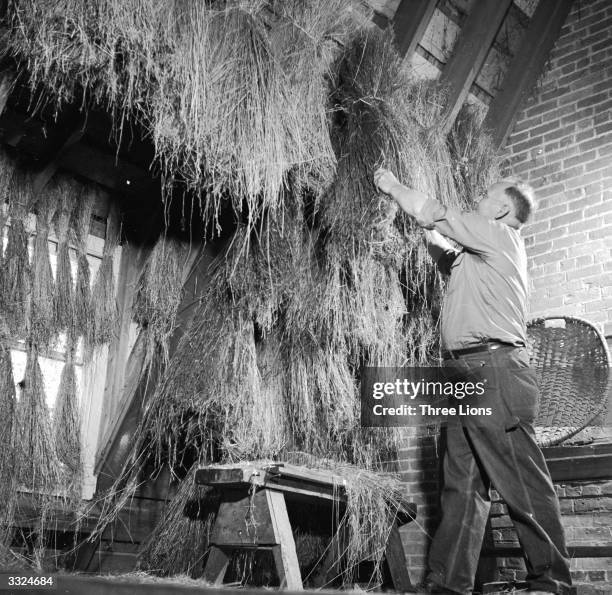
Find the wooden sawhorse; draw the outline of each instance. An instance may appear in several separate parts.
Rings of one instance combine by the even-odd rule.
[[[243,549],[268,550],[272,552],[281,587],[291,590],[303,590],[303,585],[292,530],[284,497],[304,499],[316,498],[336,502],[341,501],[343,480],[332,474],[284,464],[272,464],[264,467],[246,466],[230,468],[208,467],[197,470],[195,479],[196,483],[215,487],[220,492],[221,502],[210,540],[210,550],[203,577],[212,584],[222,585],[233,551]],[[392,530],[387,543],[385,556],[394,587],[398,591],[404,592],[412,589],[398,526],[416,518],[416,504],[406,503]],[[328,557],[320,574],[323,585],[334,565],[333,555]]]

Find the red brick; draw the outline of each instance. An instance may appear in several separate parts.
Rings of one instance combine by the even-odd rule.
[[[547,288],[564,282],[566,278],[564,272],[557,273],[533,279],[533,287],[536,289],[543,288]]]
[[[590,255],[585,255],[579,257],[568,259],[560,263],[560,270],[565,271],[582,268],[592,264],[594,258]]]
[[[598,241],[593,241],[586,244],[575,246],[568,248],[568,253],[569,257],[582,256],[588,254],[593,254],[595,250],[602,249],[605,247],[602,240],[596,240]]]
[[[584,17],[580,18],[572,23],[572,32],[580,31],[596,23],[602,19],[602,13],[597,13],[592,15],[588,17]]]
[[[538,137],[539,142],[541,142],[541,136],[546,133],[559,128],[561,123],[556,119],[551,121],[548,121],[530,130],[530,137],[534,138]]]
[[[563,161],[563,168],[565,169],[594,160],[596,155],[595,150],[590,150],[592,151],[585,152],[575,157],[570,158]]]
[[[576,63],[571,65],[571,68],[567,68],[567,73],[562,70],[563,75],[558,78],[557,81],[559,84],[559,89],[569,90],[571,87],[572,91],[578,85],[574,85],[571,83],[579,83],[584,77],[584,71],[576,69]]]
[[[593,239],[606,238],[612,238],[612,224],[601,229],[589,232],[588,234],[589,240]]]
[[[541,204],[541,199],[548,197],[562,194],[564,190],[564,186],[561,184],[553,184],[539,189],[537,193],[538,206],[542,205]]]
[[[594,218],[577,221],[573,223],[568,226],[568,234],[571,234],[581,232],[590,231],[601,227],[601,219],[596,217]]]
[[[581,232],[575,234],[569,235],[553,240],[553,249],[557,249],[571,247],[581,243],[585,242],[587,238],[587,234],[585,232]]]
[[[548,240],[554,240],[563,236],[567,233],[567,227],[559,227],[555,229],[551,229],[541,233],[539,233],[534,236],[536,244],[542,243]]]
[[[513,132],[519,132],[530,129],[539,124],[542,123],[542,116],[538,116],[533,118],[525,119],[518,120],[514,127]]]
[[[533,222],[525,226],[522,230],[522,234],[525,238],[536,235],[549,229],[549,221],[536,221],[538,222]]]
[[[565,125],[558,129],[544,135],[542,139],[545,144],[543,149],[546,149],[548,143],[557,139],[562,139],[565,141],[565,145],[562,145],[562,143],[557,143],[556,146],[565,146],[569,143],[570,144],[574,142],[574,133],[575,125]]]
[[[593,183],[597,182],[602,179],[602,170],[597,170],[588,174],[579,173],[583,175],[575,175],[565,181],[566,188],[569,190],[581,187],[586,188],[590,186]],[[580,166],[581,168],[584,166]]]
[[[529,134],[528,130],[525,130],[525,131],[514,133],[510,136],[506,146],[510,147],[515,144],[519,143],[525,140],[528,138]]]
[[[586,118],[593,116],[593,107],[587,107],[573,112],[561,118],[561,125],[566,126]],[[585,93],[582,93],[584,90],[579,91],[585,96],[590,93],[590,89],[587,88]],[[561,98],[563,102],[570,97],[568,96],[563,97],[565,98]],[[576,91],[574,95],[580,92]]]
[[[608,19],[601,20],[589,27],[589,34],[597,33],[601,31],[605,31],[612,26],[612,18],[606,18]]]
[[[576,292],[582,290],[582,282],[579,280],[574,280],[570,282],[567,281],[563,284],[556,285],[549,288],[549,297],[555,297],[560,296],[564,298],[568,293],[572,292]]]
[[[612,118],[611,120],[595,126],[595,131],[597,135],[602,135],[612,130]]]
[[[542,265],[555,262],[558,262],[568,257],[567,256],[568,252],[565,248],[560,250],[551,250],[541,254],[533,255],[528,252],[531,259],[536,265]]]
[[[523,142],[519,143],[512,147],[513,153],[519,153],[533,148],[538,146],[542,144],[542,140],[539,136],[538,138],[530,138]]]
[[[593,137],[595,135],[595,131],[592,129],[588,129],[576,134],[575,137],[575,142],[577,142],[578,143]]]
[[[585,218],[603,214],[608,213],[612,213],[612,202],[603,202],[605,203],[596,204],[592,206],[585,208]]]
[[[612,298],[606,298],[608,299],[596,300],[585,304],[585,312],[588,313],[600,311],[612,311]]]
[[[589,266],[585,267],[572,271],[567,271],[567,280],[571,281],[575,279],[584,279],[591,276],[598,275],[602,272],[603,268],[601,264],[594,264]]]
[[[581,151],[589,151],[592,149],[597,149],[603,145],[612,143],[612,133],[609,133],[602,136],[597,137],[593,139],[580,143],[579,147]]]
[[[578,50],[560,57],[557,60],[555,66],[563,66],[572,62],[575,62],[579,60],[588,56],[588,48],[583,48]],[[590,31],[593,33],[596,31]]]
[[[587,98],[590,93],[590,88],[579,88],[569,93],[559,97],[559,107],[569,104],[575,105],[575,103],[582,100]],[[570,121],[575,121],[575,119]]]
[[[563,300],[564,305],[570,305],[574,304],[579,305],[587,301],[591,300],[594,296],[593,290],[583,290],[576,292],[568,293]]]
[[[579,211],[567,213],[566,214],[555,217],[550,220],[551,229],[562,226],[567,225],[574,222],[580,218]]]
[[[555,216],[560,215],[568,211],[568,206],[566,202],[562,202],[562,196],[559,196],[555,202],[556,203],[548,207],[540,206],[537,211],[537,221],[551,218]]]
[[[541,102],[530,108],[525,112],[527,117],[531,117],[543,114],[557,108],[558,102],[557,97],[563,93],[557,89],[553,99],[548,100],[548,101],[541,97]]]

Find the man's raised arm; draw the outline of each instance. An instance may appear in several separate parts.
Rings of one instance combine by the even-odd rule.
[[[408,188],[400,183],[392,172],[386,169],[380,168],[374,173],[374,183],[380,191],[391,196],[408,215],[417,218],[420,213],[423,206],[428,201],[428,196],[422,192],[417,190]]]

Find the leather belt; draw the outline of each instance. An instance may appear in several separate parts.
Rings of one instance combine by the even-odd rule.
[[[477,353],[494,351],[500,348],[510,348],[521,347],[509,343],[498,341],[488,341],[483,343],[456,350],[443,351],[441,356],[445,359],[455,359],[462,356]]]

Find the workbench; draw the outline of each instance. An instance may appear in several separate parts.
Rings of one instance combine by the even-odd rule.
[[[268,550],[272,553],[281,588],[292,590],[303,590],[303,585],[292,528],[287,510],[287,501],[314,502],[326,502],[337,511],[346,503],[345,479],[326,471],[318,471],[282,463],[260,465],[244,465],[233,467],[207,467],[197,470],[195,478],[196,483],[214,487],[220,496],[220,506],[209,540],[209,553],[204,572],[204,578],[214,585],[222,584],[232,555],[238,550]],[[412,588],[399,532],[400,526],[416,518],[416,504],[405,501],[396,516],[385,548],[385,558],[394,588],[404,593]],[[316,586],[321,587],[328,584],[329,577],[333,575],[337,561],[334,547],[330,547],[318,573]]]

